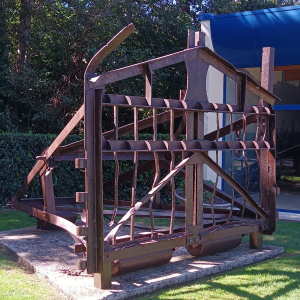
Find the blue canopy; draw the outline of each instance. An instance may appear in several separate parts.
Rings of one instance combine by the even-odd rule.
[[[291,6],[267,9],[222,15],[206,14],[202,15],[201,20],[210,20],[212,41],[215,52],[227,60],[237,68],[261,67],[262,47],[275,47],[275,66],[300,65],[300,6]]]

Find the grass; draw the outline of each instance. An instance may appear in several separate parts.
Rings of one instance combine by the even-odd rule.
[[[280,246],[284,246],[286,254],[271,260],[240,268],[226,272],[220,276],[198,280],[175,289],[167,289],[157,293],[139,298],[140,299],[224,299],[228,300],[243,299],[269,299],[300,299],[300,242],[298,238],[300,230],[300,223],[277,221],[277,228],[275,233],[271,236],[264,236],[264,244]],[[249,241],[249,234],[243,238],[244,243]]]
[[[19,300],[38,300],[42,299],[49,300],[56,300],[61,298],[58,292],[53,288],[44,280],[39,277],[35,274],[31,274],[22,269],[20,266],[2,251],[0,249],[0,299]]]
[[[9,230],[33,226],[37,223],[35,218],[31,218],[26,214],[22,212],[18,211],[17,211],[3,210],[5,211],[0,211],[0,231],[4,231]]]
[[[283,246],[285,247],[285,254],[274,259],[249,266],[243,267],[230,271],[226,272],[221,275],[203,279],[173,289],[169,289],[153,294],[144,296],[138,299],[253,299],[300,299],[300,241],[298,238],[300,230],[300,223],[277,221],[277,231],[271,236],[264,236],[264,244]],[[48,300],[57,299],[61,299],[59,294],[51,288],[49,284],[36,276],[35,274],[28,274],[13,261],[2,251],[0,251],[0,299],[44,299]],[[35,220],[30,218],[25,214],[15,211],[10,211],[6,212],[0,212],[0,231],[34,225]],[[244,236],[243,241],[245,242],[249,240],[249,236]],[[163,223],[162,219],[160,225],[168,225]],[[136,218],[138,222],[140,218]]]
[[[47,300],[57,300],[61,298],[58,292],[50,286],[50,284],[43,279],[34,274],[26,272],[13,258],[9,256],[2,250],[0,250],[0,299],[17,300],[38,300],[42,299]],[[36,222],[34,218],[30,218],[27,214],[17,211],[9,211],[5,210],[0,212],[0,231],[3,231],[20,228],[31,226],[35,226]]]
[[[299,299],[300,295],[300,256],[287,257],[279,258],[245,267],[237,269],[227,272],[223,275],[204,280],[200,280],[175,289],[170,289],[140,298],[138,299],[222,299],[231,300],[242,299],[251,299],[255,300],[262,299]]]
[[[273,235],[270,236],[264,235],[263,240],[264,240],[264,244],[278,246],[283,246],[285,250],[286,253],[295,254],[300,254],[300,241],[299,237],[300,227],[300,223],[296,223],[280,221],[277,221],[277,226],[276,230]],[[243,239],[243,242],[249,242],[249,235],[245,235]],[[299,297],[300,299],[300,295],[299,293]]]

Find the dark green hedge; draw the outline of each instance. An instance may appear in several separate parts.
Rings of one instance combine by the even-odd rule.
[[[11,198],[16,192],[29,172],[36,162],[35,157],[41,154],[52,142],[56,137],[56,135],[38,134],[3,133],[2,133],[0,136],[0,201],[3,205],[5,198]],[[53,173],[53,181],[56,196],[73,196],[76,191],[83,191],[84,189],[83,173],[74,168],[74,162],[57,162],[58,166]],[[28,198],[42,197],[42,191],[39,176],[36,176],[33,181],[29,186],[24,196]],[[76,141],[83,137],[72,135],[66,138],[65,144]]]
[[[16,192],[29,172],[36,162],[35,157],[43,152],[51,143],[57,135],[37,134],[3,133],[0,136],[0,204],[4,204],[6,198],[11,198]],[[84,191],[84,173],[74,168],[74,161],[68,162],[57,162],[58,166],[53,172],[53,179],[55,196],[74,196],[77,191]],[[149,171],[139,176],[137,190],[137,198],[142,197],[151,187],[153,179],[153,172]],[[24,195],[27,198],[42,197],[42,191],[39,176],[36,176]],[[119,185],[119,199],[130,200],[131,190],[131,182],[129,181]],[[104,180],[114,178],[115,165],[113,161],[105,161],[103,167]],[[132,161],[120,161],[120,172],[126,171],[132,168]],[[65,143],[70,143],[82,139],[82,136],[75,135],[71,135],[66,139]],[[107,199],[114,199],[114,189],[106,190],[103,196]],[[163,202],[169,202],[169,197],[168,188],[162,192],[161,197]],[[139,139],[152,140],[152,134],[141,134]],[[158,139],[168,139],[169,135],[158,135]],[[122,138],[133,139],[131,135]],[[143,161],[138,162],[143,164]]]

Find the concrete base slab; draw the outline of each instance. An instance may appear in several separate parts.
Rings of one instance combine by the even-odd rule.
[[[16,254],[21,262],[30,269],[38,273],[47,278],[54,286],[65,294],[68,298],[76,300],[120,299],[124,299],[146,293],[151,293],[166,287],[174,286],[206,276],[264,260],[275,256],[284,252],[284,247],[264,246],[263,250],[251,250],[247,244],[242,244],[235,249],[228,252],[202,257],[194,257],[188,254],[185,248],[180,248],[174,251],[174,255],[170,263],[162,266],[114,277],[113,276],[112,289],[103,291],[93,287],[93,276],[82,272],[79,276],[73,276],[76,272],[76,261],[83,256],[73,254],[73,249],[74,241],[66,232],[62,231],[53,232],[36,230],[34,227],[27,228],[3,232],[0,233],[0,243],[3,248]]]

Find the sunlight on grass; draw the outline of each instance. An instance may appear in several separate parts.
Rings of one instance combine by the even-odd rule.
[[[263,240],[265,245],[283,246],[285,250],[286,253],[296,254],[300,253],[300,239],[298,238],[300,230],[300,223],[296,223],[280,221],[277,221],[277,227],[275,232],[270,236],[264,235]],[[243,242],[249,242],[249,235],[247,235],[243,238]]]
[[[300,182],[300,177],[298,176],[287,176],[283,175],[279,178],[282,180],[286,180],[296,182]]]
[[[40,278],[35,274],[30,274],[25,272],[24,270],[17,266],[15,262],[11,261],[9,257],[2,251],[0,251],[0,299],[19,300],[38,300],[42,299],[47,300],[56,300],[61,299],[59,293],[54,290],[46,281]]]
[[[299,299],[300,272],[300,256],[294,256],[296,257],[278,258],[265,262],[227,272],[228,274],[208,280],[196,283],[194,282],[185,286],[175,289],[170,289],[150,296],[148,295],[141,299],[263,299]]]
[[[2,211],[4,212],[0,212],[0,231],[12,230],[13,229],[22,228],[36,225],[36,220],[35,218],[31,218],[25,213],[18,211]]]

